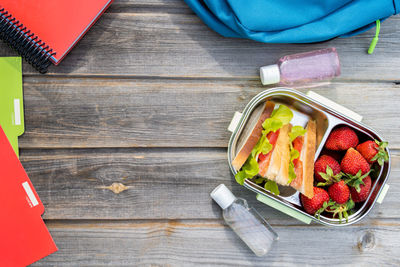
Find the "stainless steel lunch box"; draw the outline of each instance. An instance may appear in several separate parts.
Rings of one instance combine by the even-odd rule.
[[[309,119],[315,120],[317,124],[317,147],[315,156],[315,160],[317,159],[322,150],[326,140],[333,128],[339,125],[347,125],[364,134],[366,138],[376,139],[382,141],[381,136],[374,130],[361,123],[362,117],[356,113],[311,91],[306,95],[296,90],[285,88],[274,88],[260,93],[249,102],[242,113],[236,112],[234,117],[228,129],[232,132],[228,148],[228,160],[231,171],[235,176],[236,172],[231,163],[236,154],[237,142],[250,117],[257,106],[264,102],[269,100],[279,104],[283,104],[290,107],[294,114],[292,124],[305,126]],[[244,183],[245,187],[257,193],[257,199],[262,202],[287,214],[305,223],[309,224],[313,220],[319,223],[330,226],[346,226],[357,222],[367,215],[374,206],[376,202],[381,203],[389,187],[386,183],[389,176],[391,159],[389,151],[389,161],[384,164],[379,170],[377,177],[373,182],[370,195],[364,203],[358,207],[358,210],[348,218],[348,222],[339,223],[339,219],[322,216],[318,219],[302,210],[299,192],[289,187],[284,186],[280,188],[281,194],[277,196],[271,193],[255,183],[248,179]]]

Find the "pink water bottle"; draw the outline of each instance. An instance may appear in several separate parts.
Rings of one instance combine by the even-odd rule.
[[[279,83],[285,85],[301,84],[314,81],[327,80],[340,75],[340,65],[338,55],[335,48],[328,48],[304,53],[289,55],[283,57],[278,60],[277,64],[265,66],[260,68],[260,73],[261,81],[263,85]]]

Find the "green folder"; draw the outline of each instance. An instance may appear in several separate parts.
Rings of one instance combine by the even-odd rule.
[[[20,57],[0,57],[0,124],[8,138],[16,154],[19,155],[18,142],[18,137],[24,133],[24,124],[23,101],[22,76],[22,63]]]

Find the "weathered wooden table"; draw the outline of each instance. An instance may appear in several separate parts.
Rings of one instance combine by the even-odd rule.
[[[367,55],[366,50],[374,34],[374,29],[355,37],[308,45],[263,44],[250,41],[224,38],[209,30],[181,0],[115,0],[114,4],[58,67],[52,67],[47,75],[40,75],[25,63],[24,76],[26,134],[20,139],[21,159],[46,208],[44,218],[59,248],[58,252],[38,262],[35,266],[123,265],[182,266],[200,265],[263,266],[357,264],[361,266],[399,265],[400,233],[400,122],[400,17],[391,18],[383,24],[379,43],[374,55]],[[389,141],[393,159],[389,191],[382,205],[377,205],[361,223],[345,228],[329,228],[315,224],[307,225],[257,202],[254,194],[236,184],[228,168],[226,153],[229,134],[226,129],[235,110],[241,110],[252,97],[269,87],[261,86],[258,76],[258,67],[272,63],[282,55],[322,48],[337,46],[342,65],[342,76],[331,83],[313,90],[363,115],[365,123],[376,129]],[[256,258],[222,221],[220,208],[209,198],[210,191],[221,182],[227,184],[237,196],[244,197],[266,217],[280,235],[280,239],[266,258]],[[1,56],[16,54],[1,43]],[[122,183],[120,193],[112,183]]]

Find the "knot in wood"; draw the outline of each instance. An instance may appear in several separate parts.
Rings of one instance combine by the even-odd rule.
[[[113,183],[113,184],[105,188],[110,190],[116,194],[118,194],[128,189],[128,187],[121,183]]]
[[[360,251],[361,252],[372,250],[375,246],[375,236],[373,233],[373,232],[368,231],[361,235],[361,236],[358,241],[358,248]]]

